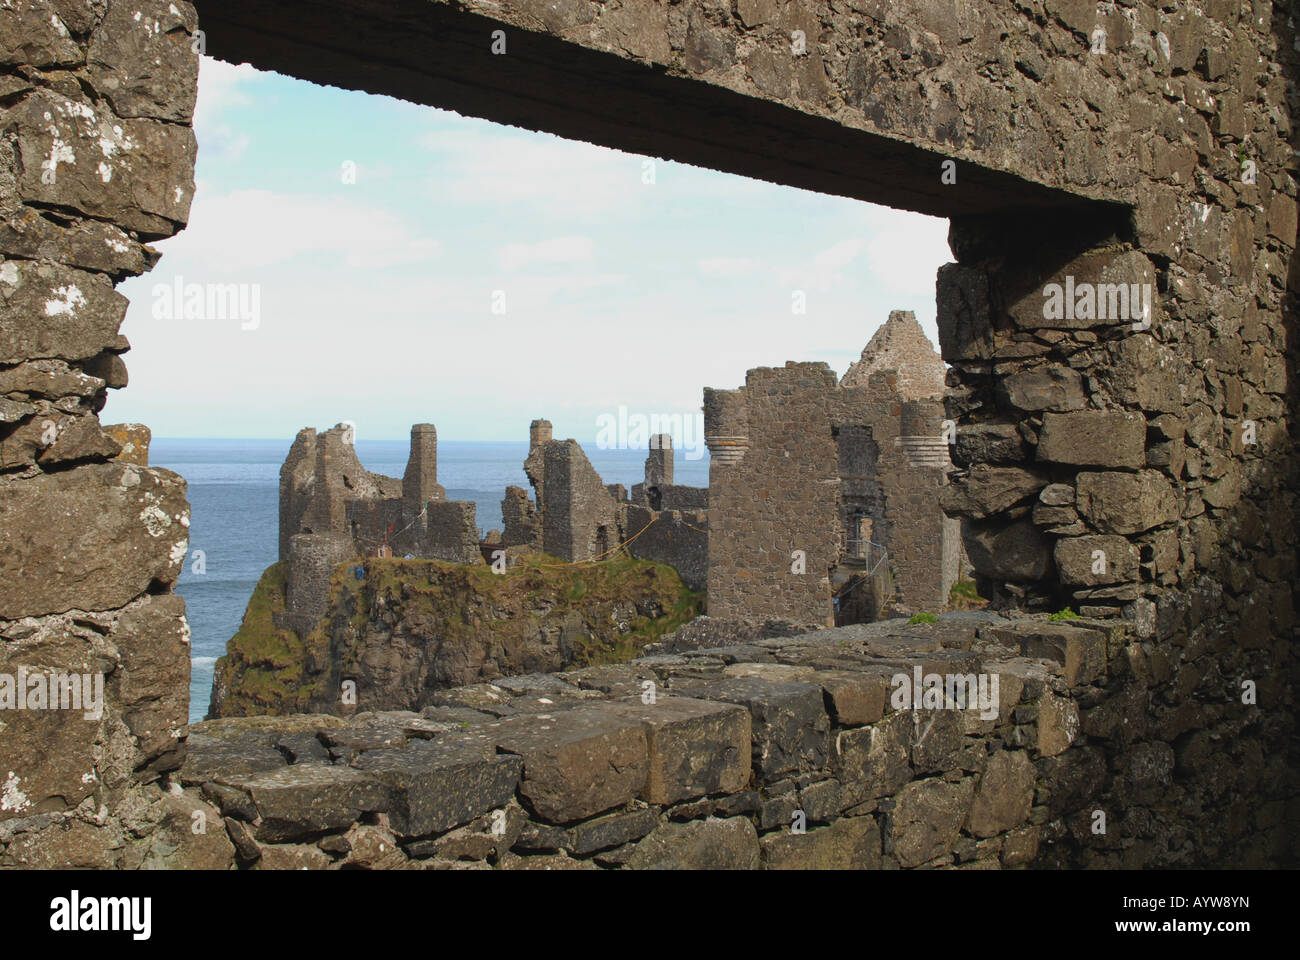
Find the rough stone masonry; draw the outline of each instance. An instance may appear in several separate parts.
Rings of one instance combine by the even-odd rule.
[[[86,866],[223,863],[250,843],[298,842],[369,817],[362,827],[438,832],[510,781],[542,821],[583,815],[638,789],[631,782],[569,808],[540,758],[592,736],[641,770],[641,734],[607,718],[573,718],[549,746],[525,725],[485,736],[517,768],[484,770],[467,760],[457,797],[437,804],[425,773],[441,748],[349,773],[324,821],[302,825],[292,791],[316,791],[308,769],[202,795],[181,774],[189,651],[182,603],[172,591],[187,546],[184,482],[165,471],[117,459],[119,447],[99,426],[106,390],[126,385],[116,281],[149,270],[158,256],[148,245],[185,225],[192,196],[195,143],[191,128],[200,40],[214,56],[651,154],[951,218],[953,262],[937,280],[942,352],[959,475],[950,488],[949,508],[984,588],[1008,607],[1048,611],[1068,601],[1116,632],[1106,641],[1106,672],[1084,644],[1065,649],[1064,675],[1097,678],[1076,700],[1079,722],[1050,722],[1060,738],[1088,738],[1062,780],[1035,786],[1033,800],[1084,813],[1097,804],[1110,824],[1105,834],[1083,833],[1061,860],[1003,836],[1001,863],[1292,864],[1296,858],[1295,656],[1297,57],[1294,14],[1271,0],[8,0],[0,7],[0,674],[23,665],[107,675],[100,720],[55,710],[6,715],[0,730],[0,863]],[[1043,750],[1042,718],[1070,715],[1055,699],[1024,704],[1039,752],[968,767],[948,756],[901,796],[887,827],[921,823],[921,838],[975,836],[1009,821],[978,798],[1059,756]],[[756,866],[745,804],[697,810],[627,865],[659,866],[676,850],[721,849],[702,830],[736,835],[728,866]],[[796,751],[809,761],[824,755],[828,730],[812,708],[834,694],[810,684],[806,713],[793,712]],[[223,823],[215,800],[229,800],[227,832],[189,839],[179,827],[199,805]],[[870,827],[833,842],[851,863],[874,865],[877,837]],[[751,724],[780,722],[778,707],[751,694],[727,694],[747,706]],[[899,866],[942,860],[944,844],[904,843]],[[868,779],[888,770],[888,738],[863,749]],[[551,837],[527,849],[591,850],[591,840]],[[629,838],[647,824],[600,826]],[[493,31],[504,31],[505,51],[493,53]]]

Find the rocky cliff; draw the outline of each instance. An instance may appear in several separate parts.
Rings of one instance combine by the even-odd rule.
[[[357,563],[342,564],[334,570],[327,614],[305,638],[284,627],[285,579],[283,562],[268,567],[251,598],[242,625],[215,668],[210,717],[311,712],[347,715],[359,710],[420,710],[438,690],[509,676],[624,661],[639,655],[643,647],[702,612],[703,596],[686,588],[673,568],[640,560],[621,560],[573,566],[540,557],[521,561],[504,575],[490,569],[426,560],[370,559],[357,575]]]

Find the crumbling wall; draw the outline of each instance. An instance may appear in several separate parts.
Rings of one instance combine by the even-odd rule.
[[[4,707],[0,731],[0,864],[34,866],[200,866],[231,853],[223,831],[186,842],[194,809],[220,818],[193,790],[174,797],[164,786],[184,759],[190,662],[183,600],[172,592],[187,552],[189,516],[185,482],[172,472],[147,466],[147,439],[128,429],[116,441],[99,426],[108,388],[125,386],[127,341],[118,332],[127,304],[113,284],[152,267],[160,255],[146,244],[169,237],[185,224],[193,194],[194,138],[190,127],[198,63],[190,41],[198,20],[190,3],[47,3],[22,0],[0,9],[0,675]],[[17,679],[25,674],[43,681],[81,679],[89,699],[26,700],[28,709],[16,710]],[[136,830],[123,826],[128,809]]]

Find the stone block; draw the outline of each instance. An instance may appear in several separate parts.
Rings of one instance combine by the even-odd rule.
[[[7,586],[0,594],[0,619],[15,619],[72,610],[106,610],[120,608],[158,583],[175,584],[187,552],[189,512],[185,481],[170,471],[111,462],[20,480],[0,481],[0,581]]]
[[[127,299],[115,290],[108,277],[49,262],[5,259],[0,267],[0,364],[15,364],[23,361],[47,358],[72,361],[92,358],[114,345],[128,305]]]
[[[996,467],[978,463],[971,469],[966,477],[957,479],[941,488],[940,499],[943,510],[950,515],[976,519],[984,519],[999,513],[1037,494],[1048,482],[1047,478],[1038,472],[1016,467]]]
[[[257,810],[259,820],[254,829],[254,835],[259,842],[274,844],[305,839],[322,832],[345,829],[367,812],[383,812],[389,807],[388,789],[375,778],[347,766],[295,765],[273,772],[250,777],[222,777],[222,784],[242,790],[250,796]]]
[[[1081,410],[1068,413],[1044,413],[1036,455],[1037,461],[1078,466],[1093,466],[1137,470],[1145,465],[1146,420],[1142,415],[1118,410]]]
[[[418,836],[450,829],[470,822],[488,811],[503,805],[513,797],[524,763],[518,756],[499,756],[481,742],[450,737],[433,741],[417,741],[402,748],[367,751],[357,762],[357,768],[371,775],[387,788],[390,827],[400,836]]]
[[[845,670],[824,670],[816,673],[812,679],[821,685],[829,712],[836,725],[843,727],[853,727],[875,722],[883,716],[888,694],[888,679],[881,673],[861,673]]]
[[[761,860],[758,839],[752,823],[746,817],[663,824],[636,845],[626,865],[628,869],[683,870],[751,870],[760,868]]]
[[[969,831],[977,837],[991,837],[1019,826],[1028,819],[1034,791],[1035,769],[1024,750],[1012,751],[1002,750],[990,758],[975,790],[969,818]]]
[[[974,782],[970,778],[952,784],[936,778],[908,783],[898,792],[893,813],[889,818],[886,834],[886,852],[892,853],[904,868],[920,866],[948,852],[955,842],[970,810],[974,791]]]
[[[1178,519],[1180,514],[1177,498],[1168,480],[1155,470],[1143,470],[1136,473],[1102,472],[1082,472],[1076,478],[1078,512],[1090,524],[1102,533],[1127,535],[1139,533]]]
[[[1000,397],[1009,405],[1026,412],[1079,410],[1084,407],[1086,400],[1082,377],[1077,371],[1065,366],[1040,366],[1007,375],[999,380],[997,388]]]
[[[1053,569],[1052,545],[1050,539],[1038,530],[1030,520],[1022,520],[1007,524],[994,520],[981,523],[963,520],[962,536],[968,557],[976,572],[991,579],[1015,582],[1038,581],[1045,579]]]
[[[1104,584],[1132,582],[1139,579],[1140,552],[1137,545],[1120,536],[1084,536],[1058,539],[1054,551],[1054,558],[1062,584],[1093,586]]]
[[[647,742],[648,772],[641,798],[650,803],[665,805],[714,793],[734,793],[747,785],[750,775],[751,737],[751,716],[744,707],[675,697],[659,697],[654,704],[643,704],[636,700],[607,705],[613,713],[639,720],[644,728]]]
[[[812,829],[801,835],[782,831],[765,835],[759,841],[764,868],[772,870],[828,870],[879,869],[881,864],[881,839],[879,827],[872,816],[843,818],[828,826]]]
[[[752,719],[753,764],[764,780],[770,782],[789,772],[822,768],[828,758],[830,722],[825,710],[821,686],[810,683],[788,683],[748,678],[734,678],[688,688],[690,697],[740,704],[748,708]]]
[[[583,819],[624,804],[645,791],[649,770],[646,726],[641,719],[599,702],[544,714],[510,718],[482,728],[500,751],[518,755],[524,761],[519,793],[540,817],[554,824]]]
[[[886,795],[893,792],[912,777],[910,758],[914,735],[911,711],[893,713],[870,726],[841,731],[835,735],[832,768],[850,796],[860,801]]]

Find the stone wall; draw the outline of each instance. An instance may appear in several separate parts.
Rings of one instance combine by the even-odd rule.
[[[1165,738],[1181,711],[1158,696],[1143,644],[1113,622],[1079,620],[1067,625],[983,613],[946,615],[938,623],[910,627],[899,620],[645,658],[626,664],[516,677],[447,690],[421,712],[360,712],[347,721],[323,715],[212,721],[194,726],[182,782],[220,809],[240,866],[262,868],[488,869],[857,868],[1171,867],[1206,864],[1258,865],[1283,852],[1288,838],[1276,810],[1239,846],[1213,831],[1211,811],[1227,813],[1241,802],[1220,783],[1230,765],[1242,763],[1247,783],[1259,779],[1264,759],[1247,748],[1241,760],[1211,749],[1208,737],[1191,736],[1172,746]],[[1221,707],[1239,723],[1250,710],[1224,701]],[[912,687],[941,691],[912,706]],[[1188,769],[1208,775],[1204,786],[1187,786]],[[1208,648],[1183,669],[1213,662]]]
[[[619,484],[605,484],[575,440],[554,441],[550,421],[536,420],[530,426],[530,451],[524,465],[537,501],[531,502],[522,488],[508,487],[502,502],[505,547],[522,546],[573,563],[611,557],[621,547],[631,556],[671,565],[692,590],[702,590],[706,587],[708,489],[673,484],[672,437],[660,434],[652,438],[645,465],[645,482],[634,485],[630,494]]]
[[[735,391],[705,390],[706,438],[713,457],[710,470],[710,615],[723,618],[782,619],[809,625],[877,619],[887,598],[893,608],[937,613],[947,608],[949,589],[960,573],[961,548],[954,543],[956,529],[940,510],[940,490],[951,466],[941,432],[945,407],[930,394],[944,367],[910,313],[895,311],[839,383],[824,364],[787,364],[785,368],[750,370],[745,387]],[[884,597],[884,585],[892,583],[893,597]]]
[[[152,267],[160,255],[147,244],[171,236],[185,224],[193,194],[195,143],[190,126],[198,64],[190,39],[198,20],[190,3],[23,2],[0,9],[0,674],[7,679],[0,733],[0,862],[55,866],[156,865],[167,858],[153,844],[179,822],[164,781],[183,761],[188,708],[189,638],[182,599],[172,592],[187,553],[189,512],[182,478],[149,466],[138,429],[111,438],[98,422],[110,388],[125,386],[127,340],[117,332],[128,304],[113,285]],[[13,710],[22,672],[45,679],[83,677],[92,700],[95,683],[103,685],[99,709],[37,709]],[[129,809],[135,831],[122,825]]]

